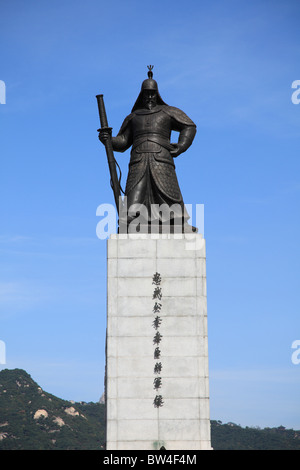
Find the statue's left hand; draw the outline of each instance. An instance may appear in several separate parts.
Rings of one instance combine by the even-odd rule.
[[[174,158],[181,154],[183,150],[182,151],[181,145],[177,143],[178,144],[171,144],[173,148],[170,152],[171,156]]]

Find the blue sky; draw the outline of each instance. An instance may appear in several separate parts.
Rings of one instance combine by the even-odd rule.
[[[99,120],[95,95],[103,92],[110,124],[115,134],[135,101],[149,64],[154,64],[154,75],[164,102],[182,109],[196,122],[198,130],[193,146],[176,160],[177,173],[185,203],[204,204],[207,251],[207,269],[211,418],[251,426],[284,426],[300,429],[300,366],[292,363],[292,342],[300,339],[299,260],[299,218],[300,186],[299,174],[300,106],[292,103],[292,81],[300,79],[299,20],[300,6],[298,1],[189,1],[184,5],[177,0],[153,0],[151,6],[136,0],[105,2],[97,0],[1,1],[0,33],[1,45],[0,79],[6,83],[6,104],[0,106],[0,339],[6,343],[6,364],[0,368],[25,368],[46,391],[66,399],[97,401],[103,392],[106,309],[106,243],[96,237],[96,209],[100,204],[113,202],[104,150],[96,137]],[[129,155],[117,154],[125,183]]]

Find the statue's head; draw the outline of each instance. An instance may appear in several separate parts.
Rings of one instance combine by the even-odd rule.
[[[141,91],[132,110],[133,111],[137,109],[144,108],[151,110],[158,104],[165,105],[159,94],[157,82],[153,78],[153,73],[152,71],[153,67],[151,64],[148,68],[148,78],[142,82]]]
[[[155,90],[148,89],[144,89],[142,93],[142,97],[143,107],[150,110],[154,108],[157,104],[157,91]]]
[[[141,87],[142,97],[143,106],[147,109],[151,109],[155,107],[157,103],[157,99],[158,87],[157,82],[153,79],[153,75],[152,71],[153,67],[154,66],[148,66],[148,79],[144,80]]]

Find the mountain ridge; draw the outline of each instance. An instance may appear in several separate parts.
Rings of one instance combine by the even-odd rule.
[[[43,390],[24,369],[3,369],[0,373],[0,450],[105,450],[105,405],[101,403],[68,401],[57,397]],[[280,426],[276,428],[264,428],[242,427],[234,423],[223,423],[219,421],[211,420],[211,434],[212,446],[214,450],[300,450],[300,432]]]

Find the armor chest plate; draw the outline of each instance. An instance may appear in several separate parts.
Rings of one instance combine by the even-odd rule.
[[[167,138],[170,138],[171,132],[171,118],[167,114],[160,110],[156,112],[152,111],[140,111],[136,112],[132,120],[133,139],[144,134],[159,134]]]

